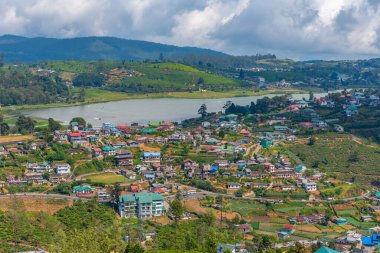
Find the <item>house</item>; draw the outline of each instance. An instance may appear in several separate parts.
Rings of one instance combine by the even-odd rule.
[[[268,138],[264,138],[260,140],[260,145],[264,148],[268,148],[272,146],[273,144],[273,140]]]
[[[93,148],[92,149],[92,157],[95,158],[101,158],[103,156],[102,153],[102,149],[97,147]]]
[[[85,140],[83,133],[82,135],[82,132],[70,132],[68,136],[69,141],[74,144],[83,144],[81,143],[86,142],[86,138]]]
[[[120,170],[120,174],[124,176],[129,179],[133,180],[136,179],[136,174],[133,172],[128,170],[122,169],[124,170]]]
[[[227,160],[216,160],[214,161],[216,165],[220,168],[225,168],[229,167],[230,164],[229,163]]]
[[[276,168],[275,167],[273,164],[269,163],[264,163],[263,165],[266,170],[270,173],[274,173]]]
[[[243,233],[247,233],[251,231],[252,231],[252,226],[248,224],[239,224],[241,225],[236,225],[238,226],[240,231]]]
[[[24,178],[28,183],[43,184],[47,183],[47,180],[43,178],[41,174],[28,174],[27,176],[26,174]]]
[[[280,231],[281,233],[285,233],[289,235],[293,234],[295,231],[295,226],[293,225],[288,224],[284,225]]]
[[[145,163],[160,163],[161,159],[161,153],[159,152],[144,152],[142,158]]]
[[[333,219],[333,222],[337,224],[338,225],[347,225],[348,223],[348,221],[346,219],[342,218],[337,218]]]
[[[71,166],[68,164],[56,164],[55,166],[55,170],[57,174],[70,174],[71,172]]]
[[[212,145],[216,145],[220,143],[220,141],[214,138],[207,138],[205,142],[207,143],[205,144]]]
[[[161,216],[165,211],[164,203],[164,199],[162,195],[157,193],[135,193],[133,194],[124,194],[119,197],[119,212],[121,217],[126,218],[132,218],[136,217],[140,219],[145,219],[153,217]]]
[[[277,131],[288,131],[289,127],[288,129],[288,126],[274,126],[274,130]]]
[[[53,170],[49,164],[50,163],[44,162],[40,164],[34,163],[28,163],[27,165],[27,169],[36,173],[38,173],[42,174],[46,172],[52,172]]]
[[[103,146],[102,148],[102,152],[104,156],[114,156],[116,152],[115,153],[115,148],[111,146]]]
[[[90,186],[86,184],[82,184],[84,185],[76,186],[73,189],[73,193],[74,193],[79,197],[90,197],[95,196],[95,190],[90,187]]]
[[[241,188],[241,184],[237,183],[232,183],[230,182],[226,184],[228,190],[229,189],[240,189]]]
[[[313,253],[341,253],[337,251],[332,249],[325,246],[323,246],[316,251]]]
[[[317,189],[317,184],[314,182],[310,182],[306,179],[303,179],[302,182],[302,187],[307,191],[316,191]]]
[[[344,132],[344,130],[343,126],[336,124],[334,124],[334,131],[339,132]]]
[[[132,141],[127,141],[127,145],[130,147],[139,147],[140,143],[139,145],[139,142],[131,140]]]
[[[115,159],[117,163],[118,166],[129,166],[133,165],[133,153],[128,150],[118,150],[116,151],[115,152]]]

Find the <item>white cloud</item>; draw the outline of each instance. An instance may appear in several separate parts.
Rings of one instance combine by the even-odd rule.
[[[334,57],[340,58],[351,57],[377,57],[380,53],[380,1],[376,0],[194,0],[190,1],[186,0],[1,0],[0,5],[0,34],[16,34],[28,36],[68,37],[96,35],[105,35],[136,39],[148,40],[179,45],[207,47],[237,54],[274,53],[286,56],[307,58]]]

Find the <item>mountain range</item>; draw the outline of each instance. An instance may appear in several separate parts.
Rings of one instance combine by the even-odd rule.
[[[171,58],[188,56],[192,55],[197,56],[227,56],[224,53],[208,49],[193,47],[182,47],[157,43],[144,41],[123,39],[112,37],[85,37],[61,39],[40,37],[31,38],[13,35],[4,35],[0,37],[0,53],[4,54],[6,62],[31,62],[53,60],[97,60],[101,59],[108,60],[134,60],[138,61],[148,59],[158,59],[161,55],[166,58]]]

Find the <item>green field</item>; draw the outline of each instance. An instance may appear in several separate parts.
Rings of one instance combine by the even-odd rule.
[[[84,180],[88,180],[94,183],[101,183],[108,184],[123,183],[128,182],[128,179],[120,175],[118,175],[114,173],[101,173],[103,174],[99,174],[87,176],[82,179]]]
[[[380,162],[380,148],[373,146],[369,146],[364,144],[360,144],[351,139],[351,135],[341,135],[329,136],[319,135],[314,145],[302,144],[294,144],[289,146],[289,150],[296,155],[309,167],[317,163],[319,167],[324,168],[330,171],[359,174],[376,175],[380,175],[380,171],[377,166]]]
[[[230,200],[230,203],[229,201],[231,211],[236,212],[243,216],[254,215],[265,215],[266,213],[266,209],[265,205],[263,205],[255,203],[250,203],[237,200]]]

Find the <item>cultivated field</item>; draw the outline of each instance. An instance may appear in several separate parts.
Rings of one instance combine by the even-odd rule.
[[[53,214],[58,211],[68,206],[72,206],[73,202],[72,200],[57,199],[37,198],[28,196],[26,197],[17,197],[16,200],[12,198],[1,198],[0,201],[0,210],[3,211],[8,211],[12,206],[12,202],[15,201],[20,201],[25,210],[29,212],[41,212],[39,211],[50,213],[48,214]]]

